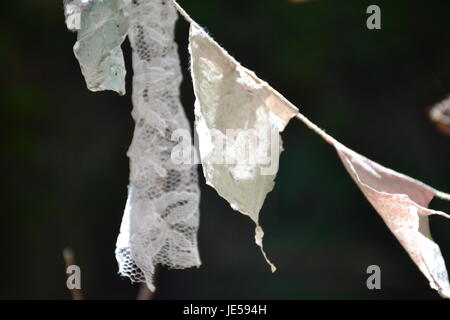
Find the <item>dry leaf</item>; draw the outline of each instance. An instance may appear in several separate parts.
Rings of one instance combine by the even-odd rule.
[[[448,196],[416,180],[380,165],[358,154],[339,143],[335,141],[334,146],[346,169],[368,200],[376,210],[419,268],[429,281],[431,287],[439,292],[443,297],[450,298],[450,286],[444,260],[438,245],[432,239],[429,226],[428,216],[434,214],[450,218],[446,213],[427,208],[434,196],[444,197]]]
[[[215,42],[196,23],[191,23],[189,48],[191,56],[191,68],[196,98],[195,110],[196,120],[196,128],[199,138],[200,155],[207,184],[215,188],[218,193],[230,203],[233,208],[250,217],[256,224],[255,239],[274,272],[275,268],[266,257],[262,247],[263,232],[259,224],[259,213],[268,192],[272,190],[278,167],[279,156],[282,149],[279,134],[298,110],[265,82],[260,79],[251,71],[243,67]]]
[[[434,123],[439,131],[443,134],[450,136],[450,97],[448,97],[448,98],[432,107],[429,114],[431,119]]]

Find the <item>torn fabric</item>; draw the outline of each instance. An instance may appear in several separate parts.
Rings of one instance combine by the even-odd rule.
[[[63,0],[64,7],[65,21],[68,30],[73,31],[79,31],[81,24],[81,15],[84,8],[88,5],[91,0]]]
[[[267,194],[273,189],[280,153],[282,151],[280,133],[298,110],[265,82],[260,79],[251,71],[243,67],[230,56],[195,23],[191,23],[189,49],[191,56],[191,70],[196,100],[195,104],[196,130],[198,134],[201,161],[207,184],[215,188],[219,195],[226,199],[234,209],[250,217],[256,224],[255,238],[272,270],[275,271],[275,267],[267,258],[263,250],[262,242],[263,232],[259,224],[259,213]]]
[[[174,38],[174,29],[178,14],[170,1],[150,0],[134,0],[125,12],[130,24],[128,34],[133,53],[133,109],[132,114],[135,124],[133,139],[127,154],[130,160],[130,179],[127,203],[116,245],[116,254],[120,274],[128,277],[134,282],[145,282],[150,290],[155,291],[153,279],[156,265],[161,265],[171,268],[182,269],[201,265],[197,244],[197,233],[199,225],[199,210],[200,192],[198,184],[197,167],[193,161],[182,162],[173,152],[179,143],[180,132],[188,149],[192,149],[191,128],[179,98],[179,88],[182,78],[177,48]]]
[[[113,90],[121,95],[125,95],[125,78],[126,72],[123,54],[120,46],[126,37],[128,29],[128,23],[123,10],[131,0],[119,0],[97,1],[99,0],[81,1],[75,2],[70,2],[66,4],[66,11],[72,12],[69,16],[68,28],[78,29],[77,40],[74,46],[74,53],[80,64],[81,70],[84,76],[88,89],[94,91]],[[80,23],[78,27],[77,20],[80,14],[81,10]]]
[[[438,245],[433,240],[430,232],[428,216],[435,214],[450,218],[446,213],[428,208],[430,202],[439,192],[421,182],[382,166],[358,154],[339,143],[335,143],[334,147],[348,172],[371,204],[380,215],[390,230],[400,242],[411,258],[428,280],[432,288],[438,291],[441,296],[450,298],[450,285],[444,259]]]

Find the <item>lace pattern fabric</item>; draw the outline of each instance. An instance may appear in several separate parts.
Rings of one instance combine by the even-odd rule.
[[[197,247],[197,232],[199,224],[199,201],[200,196],[196,166],[191,164],[179,164],[172,161],[171,152],[179,142],[171,138],[175,130],[182,129],[190,133],[190,126],[179,99],[179,88],[182,78],[177,48],[174,38],[174,30],[177,14],[172,2],[167,0],[135,0],[124,10],[129,20],[129,29],[128,34],[133,51],[133,108],[132,115],[135,121],[134,135],[128,154],[130,161],[130,180],[127,203],[116,248],[116,255],[119,265],[119,272],[134,282],[146,282],[149,289],[154,290],[153,277],[156,264],[179,269],[201,265]]]

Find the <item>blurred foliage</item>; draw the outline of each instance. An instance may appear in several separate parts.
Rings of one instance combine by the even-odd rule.
[[[88,299],[135,299],[137,287],[118,277],[114,249],[126,198],[128,171],[126,152],[132,136],[131,101],[131,54],[128,42],[124,46],[129,73],[126,97],[120,97],[111,92],[93,93],[88,91],[72,51],[76,36],[65,29],[61,1],[8,0],[0,2],[0,59],[2,63],[0,101],[1,172],[0,197],[2,208],[0,218],[0,240],[2,252],[0,298],[47,298],[62,299],[71,298],[65,287],[65,271],[61,250],[67,246],[73,247],[82,270],[83,290]],[[297,3],[286,0],[182,0],[180,4],[238,60],[276,88],[315,122],[348,146],[376,161],[412,176],[439,189],[450,191],[449,139],[437,132],[426,116],[428,107],[447,96],[450,90],[450,43],[448,39],[450,2],[417,0],[377,1],[382,10],[382,30],[371,31],[366,28],[366,7],[373,2],[357,0],[343,1],[321,0]],[[271,274],[253,240],[253,226],[250,220],[236,213],[209,187],[202,182],[201,226],[199,240],[203,266],[199,269],[179,271],[161,270],[158,277],[156,298],[352,299],[439,298],[348,176],[333,150],[299,122],[293,121],[283,134],[285,151],[282,155],[277,183],[261,213],[266,250],[278,267],[277,273]],[[188,72],[187,23],[181,20],[176,31],[185,77],[182,87],[182,99],[189,117],[193,120],[193,94]],[[450,265],[450,222],[438,217],[432,219],[433,233]],[[366,267],[372,264],[380,265],[382,272],[382,291],[366,290]],[[450,212],[450,204],[433,200],[432,207]]]

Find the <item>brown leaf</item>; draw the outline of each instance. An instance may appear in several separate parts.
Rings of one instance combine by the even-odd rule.
[[[429,115],[431,119],[434,123],[438,130],[443,134],[450,136],[450,97],[448,97],[448,98],[432,107],[430,110]]]

